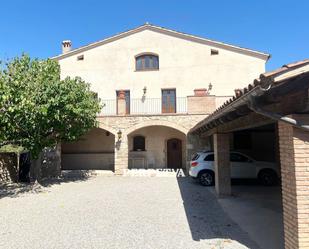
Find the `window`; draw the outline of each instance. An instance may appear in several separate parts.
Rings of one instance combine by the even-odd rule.
[[[204,159],[204,161],[214,161],[214,154],[211,154],[207,155]]]
[[[240,154],[236,153],[231,153],[230,156],[230,161],[233,162],[248,162],[249,160],[248,158]]]
[[[144,55],[137,56],[136,59],[136,71],[157,70],[159,69],[159,59],[157,55],[151,54],[142,54]]]
[[[78,62],[79,61],[84,60],[84,55],[80,55],[78,56],[77,57]]]
[[[133,151],[145,151],[145,137],[143,136],[135,136],[133,139]]]
[[[211,55],[218,55],[219,53],[219,51],[215,49],[211,49]]]

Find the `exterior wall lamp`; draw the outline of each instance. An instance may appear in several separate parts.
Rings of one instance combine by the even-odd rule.
[[[145,96],[147,91],[147,87],[145,86],[143,89],[143,96]]]
[[[121,141],[122,135],[122,131],[120,129],[117,133],[118,137],[118,141]]]
[[[208,92],[209,95],[210,93],[210,92],[212,89],[213,85],[210,83],[209,83],[207,92]]]

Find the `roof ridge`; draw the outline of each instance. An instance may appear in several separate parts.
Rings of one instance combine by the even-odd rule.
[[[82,46],[64,54],[60,54],[50,58],[53,59],[60,59],[71,56],[83,51],[97,47],[121,38],[147,29],[148,28],[154,31],[160,31],[180,36],[184,39],[186,38],[196,42],[203,42],[210,43],[214,46],[221,47],[227,49],[238,51],[242,51],[242,52],[251,54],[252,56],[261,57],[265,58],[267,61],[270,57],[270,54],[251,49],[238,46],[205,38],[198,36],[167,28],[159,26],[146,22],[146,23],[131,29],[116,34],[88,44]]]

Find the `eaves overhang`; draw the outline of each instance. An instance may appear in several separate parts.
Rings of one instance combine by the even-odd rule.
[[[309,74],[309,59],[285,65],[280,68],[273,71],[268,72],[261,74],[259,78],[255,79],[251,84],[244,88],[235,90],[235,95],[218,108],[210,115],[193,127],[189,132],[195,134],[201,134],[217,127],[225,123],[233,120],[233,118],[229,118],[227,121],[222,119],[227,115],[233,112],[238,110],[244,106],[248,107],[252,98],[260,97],[264,94],[272,87],[288,83],[292,79],[305,74]]]
[[[140,26],[121,33],[115,35],[102,40],[97,41],[70,51],[50,58],[54,60],[60,60],[72,56],[103,45],[117,40],[139,32],[146,30],[150,30],[156,32],[191,41],[212,46],[218,48],[220,48],[244,54],[250,56],[256,57],[262,59],[266,61],[270,58],[270,54],[251,49],[233,45],[226,43],[212,40],[189,34],[158,26],[147,23]]]

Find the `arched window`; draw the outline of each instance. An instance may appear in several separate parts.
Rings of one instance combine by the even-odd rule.
[[[135,61],[136,59],[136,71],[141,71],[154,70],[158,70],[159,68],[159,58],[157,55],[153,54],[141,54],[143,55],[136,56]]]
[[[143,136],[135,136],[133,139],[133,151],[145,151],[145,137]]]

